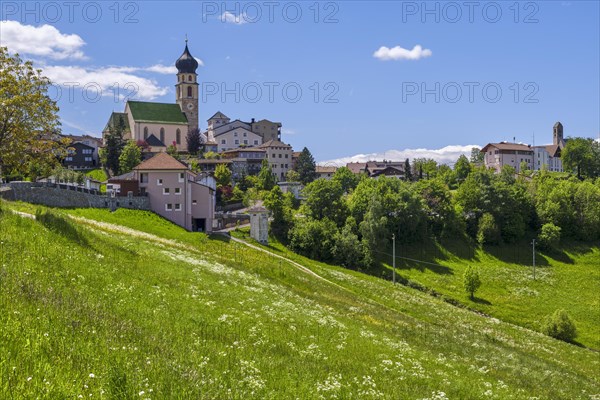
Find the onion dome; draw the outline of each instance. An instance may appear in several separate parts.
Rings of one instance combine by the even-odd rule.
[[[196,73],[196,69],[197,69],[199,65],[195,58],[190,54],[187,44],[187,39],[185,49],[183,53],[176,62],[175,65],[178,70],[178,73]]]

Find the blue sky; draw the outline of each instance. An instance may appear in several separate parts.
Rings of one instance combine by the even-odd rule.
[[[175,101],[172,66],[183,50],[186,33],[192,54],[204,63],[197,71],[204,88],[218,91],[200,100],[200,125],[205,129],[207,117],[220,110],[233,119],[265,118],[283,123],[283,140],[300,149],[306,145],[319,161],[334,160],[359,154],[391,158],[424,155],[455,157],[463,148],[446,146],[484,145],[489,142],[513,139],[531,144],[534,133],[536,144],[551,143],[552,125],[560,119],[567,135],[598,137],[600,130],[600,58],[599,3],[595,1],[515,2],[472,2],[472,9],[463,2],[263,2],[203,2],[118,2],[77,2],[75,7],[59,1],[52,6],[41,3],[2,2],[1,10],[0,42],[34,62],[56,81],[63,83],[59,104],[64,133],[91,133],[99,136],[111,111],[123,111],[123,96],[115,100],[110,82],[118,83],[121,95],[131,94],[127,82],[135,82],[137,99],[165,102]],[[89,86],[88,101],[78,88],[69,100],[67,81]],[[223,99],[221,95],[223,87],[232,91]],[[93,101],[100,87],[103,96]],[[269,100],[269,86],[273,88],[273,99]]]

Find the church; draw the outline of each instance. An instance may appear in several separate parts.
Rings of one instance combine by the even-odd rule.
[[[176,103],[163,103],[128,100],[125,106],[124,112],[113,112],[110,117],[103,131],[103,138],[109,133],[110,127],[114,128],[120,125],[124,131],[123,139],[145,143],[146,151],[153,153],[164,152],[168,146],[174,145],[181,152],[187,152],[186,136],[190,130],[199,129],[199,91],[198,76],[196,71],[199,65],[196,59],[190,53],[186,38],[186,44],[183,53],[175,63],[177,69],[176,98]],[[236,120],[232,122],[222,112],[217,112],[208,121],[208,129],[203,133],[206,143],[207,150],[220,151],[247,146],[257,146],[274,139],[279,139],[281,134],[281,123],[266,120],[247,122]]]

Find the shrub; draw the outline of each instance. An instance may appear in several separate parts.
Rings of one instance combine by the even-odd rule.
[[[538,244],[540,248],[548,250],[558,245],[560,241],[561,235],[561,228],[557,226],[552,223],[547,223],[542,226],[540,234],[538,236]]]
[[[477,239],[480,244],[498,244],[500,241],[500,231],[492,214],[486,212],[479,220],[478,228]]]
[[[547,335],[557,339],[569,342],[573,341],[577,334],[575,324],[570,318],[567,312],[563,309],[560,309],[555,311],[552,315],[546,317],[542,326],[542,332]]]
[[[463,284],[465,290],[469,295],[472,300],[474,297],[474,293],[478,290],[481,285],[481,281],[478,273],[473,267],[469,266],[465,271],[463,277]]]

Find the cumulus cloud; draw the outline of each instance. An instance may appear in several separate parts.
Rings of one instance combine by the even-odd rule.
[[[460,155],[465,155],[469,158],[472,147],[482,147],[478,145],[452,145],[437,149],[427,149],[423,148],[398,150],[389,150],[385,152],[362,154],[318,162],[319,165],[327,165],[344,166],[350,162],[380,161],[384,159],[392,161],[405,161],[408,157],[411,161],[415,158],[431,158],[441,164],[454,164]]]
[[[373,53],[373,57],[383,61],[396,60],[418,60],[422,58],[430,57],[432,55],[432,51],[428,49],[423,49],[421,45],[415,45],[412,50],[405,49],[399,46],[394,47],[390,48],[383,46]]]
[[[221,21],[238,25],[241,25],[247,23],[246,15],[243,13],[239,13],[241,14],[237,15],[228,11],[225,11],[221,16]]]
[[[0,46],[7,47],[12,52],[33,56],[53,59],[58,60],[70,59],[79,60],[86,58],[82,50],[85,43],[81,37],[75,34],[64,34],[54,27],[50,25],[44,25],[37,27],[30,25],[24,25],[17,21],[6,20],[8,21],[0,21]]]
[[[139,69],[134,67],[114,67],[90,68],[75,66],[46,66],[42,67],[43,73],[46,76],[56,85],[67,88],[72,87],[79,89],[87,88],[87,94],[88,98],[96,98],[97,94],[106,97],[114,97],[117,95],[119,99],[128,98],[134,98],[142,100],[152,100],[168,93],[168,87],[161,87],[155,80],[138,76],[132,73]]]

